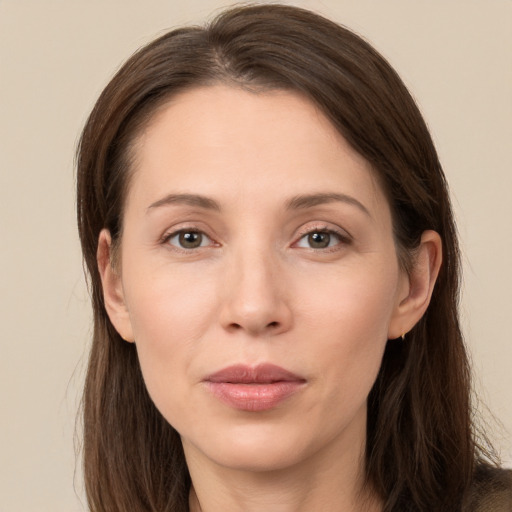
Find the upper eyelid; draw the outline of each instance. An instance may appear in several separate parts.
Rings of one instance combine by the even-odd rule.
[[[343,238],[352,240],[352,236],[347,230],[337,226],[328,225],[331,223],[322,222],[315,225],[305,228],[299,229],[298,237],[297,240],[311,233],[318,232],[326,232],[333,233]]]
[[[325,233],[330,236],[334,235],[339,241],[339,243],[345,245],[351,241],[349,237],[337,231],[330,229],[313,229],[299,236],[291,245],[292,247],[296,245],[302,241],[306,237],[314,233]],[[328,248],[319,248],[313,250],[323,250]]]
[[[192,224],[193,225],[188,225],[176,227],[169,228],[165,230],[160,238],[163,240],[169,239],[171,237],[183,232],[197,232],[202,234],[213,240],[213,237],[209,234],[209,230],[199,226]]]
[[[335,226],[329,225],[331,224],[325,221],[314,223],[314,220],[312,224],[306,227],[302,227],[298,229],[291,243],[293,245],[306,235],[316,232],[325,232],[332,233],[343,239],[352,240],[352,235],[345,229]],[[182,232],[197,232],[202,234],[207,237],[211,241],[220,245],[210,233],[205,229],[196,225],[167,229],[163,234],[160,239],[161,242],[165,242]]]
[[[202,230],[195,228],[181,228],[179,229],[170,231],[166,231],[159,241],[159,245],[168,245],[173,250],[178,252],[189,253],[195,252],[206,249],[209,247],[219,246],[219,244],[210,236]],[[178,245],[170,244],[170,240],[178,235],[183,232],[197,232],[207,237],[210,242],[207,246],[202,246],[190,248],[181,247]]]

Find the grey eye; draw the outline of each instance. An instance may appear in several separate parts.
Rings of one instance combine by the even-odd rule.
[[[308,242],[311,248],[327,248],[330,244],[331,237],[329,233],[321,232],[311,233],[307,236]]]
[[[183,230],[175,233],[168,237],[168,243],[174,246],[184,249],[193,249],[201,247],[208,245],[212,241],[203,233],[198,231],[188,230]]]
[[[324,231],[316,230],[318,231],[313,231],[302,236],[298,242],[297,247],[305,248],[320,249],[324,249],[338,244],[343,241],[341,236],[336,233],[332,231]]]

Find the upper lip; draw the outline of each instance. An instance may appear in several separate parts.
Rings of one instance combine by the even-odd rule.
[[[252,383],[263,384],[286,381],[296,381],[305,382],[304,378],[273,364],[266,363],[255,366],[251,366],[242,364],[236,364],[220,370],[206,377],[205,381],[215,383],[235,383],[248,384]]]

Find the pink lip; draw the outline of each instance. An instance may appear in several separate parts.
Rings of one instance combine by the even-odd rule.
[[[223,369],[207,377],[204,381],[210,391],[219,399],[226,404],[240,410],[257,412],[272,409],[303,387],[306,380],[278,366],[270,364],[262,364],[255,367],[244,365],[234,365]]]

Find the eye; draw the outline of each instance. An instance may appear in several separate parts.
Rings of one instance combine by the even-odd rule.
[[[303,235],[296,244],[297,247],[315,249],[325,249],[336,246],[343,242],[348,243],[347,237],[332,230],[326,229],[316,229]]]
[[[202,232],[197,230],[185,229],[170,234],[165,238],[165,242],[175,247],[182,249],[194,249],[211,245],[213,242],[207,235]]]

